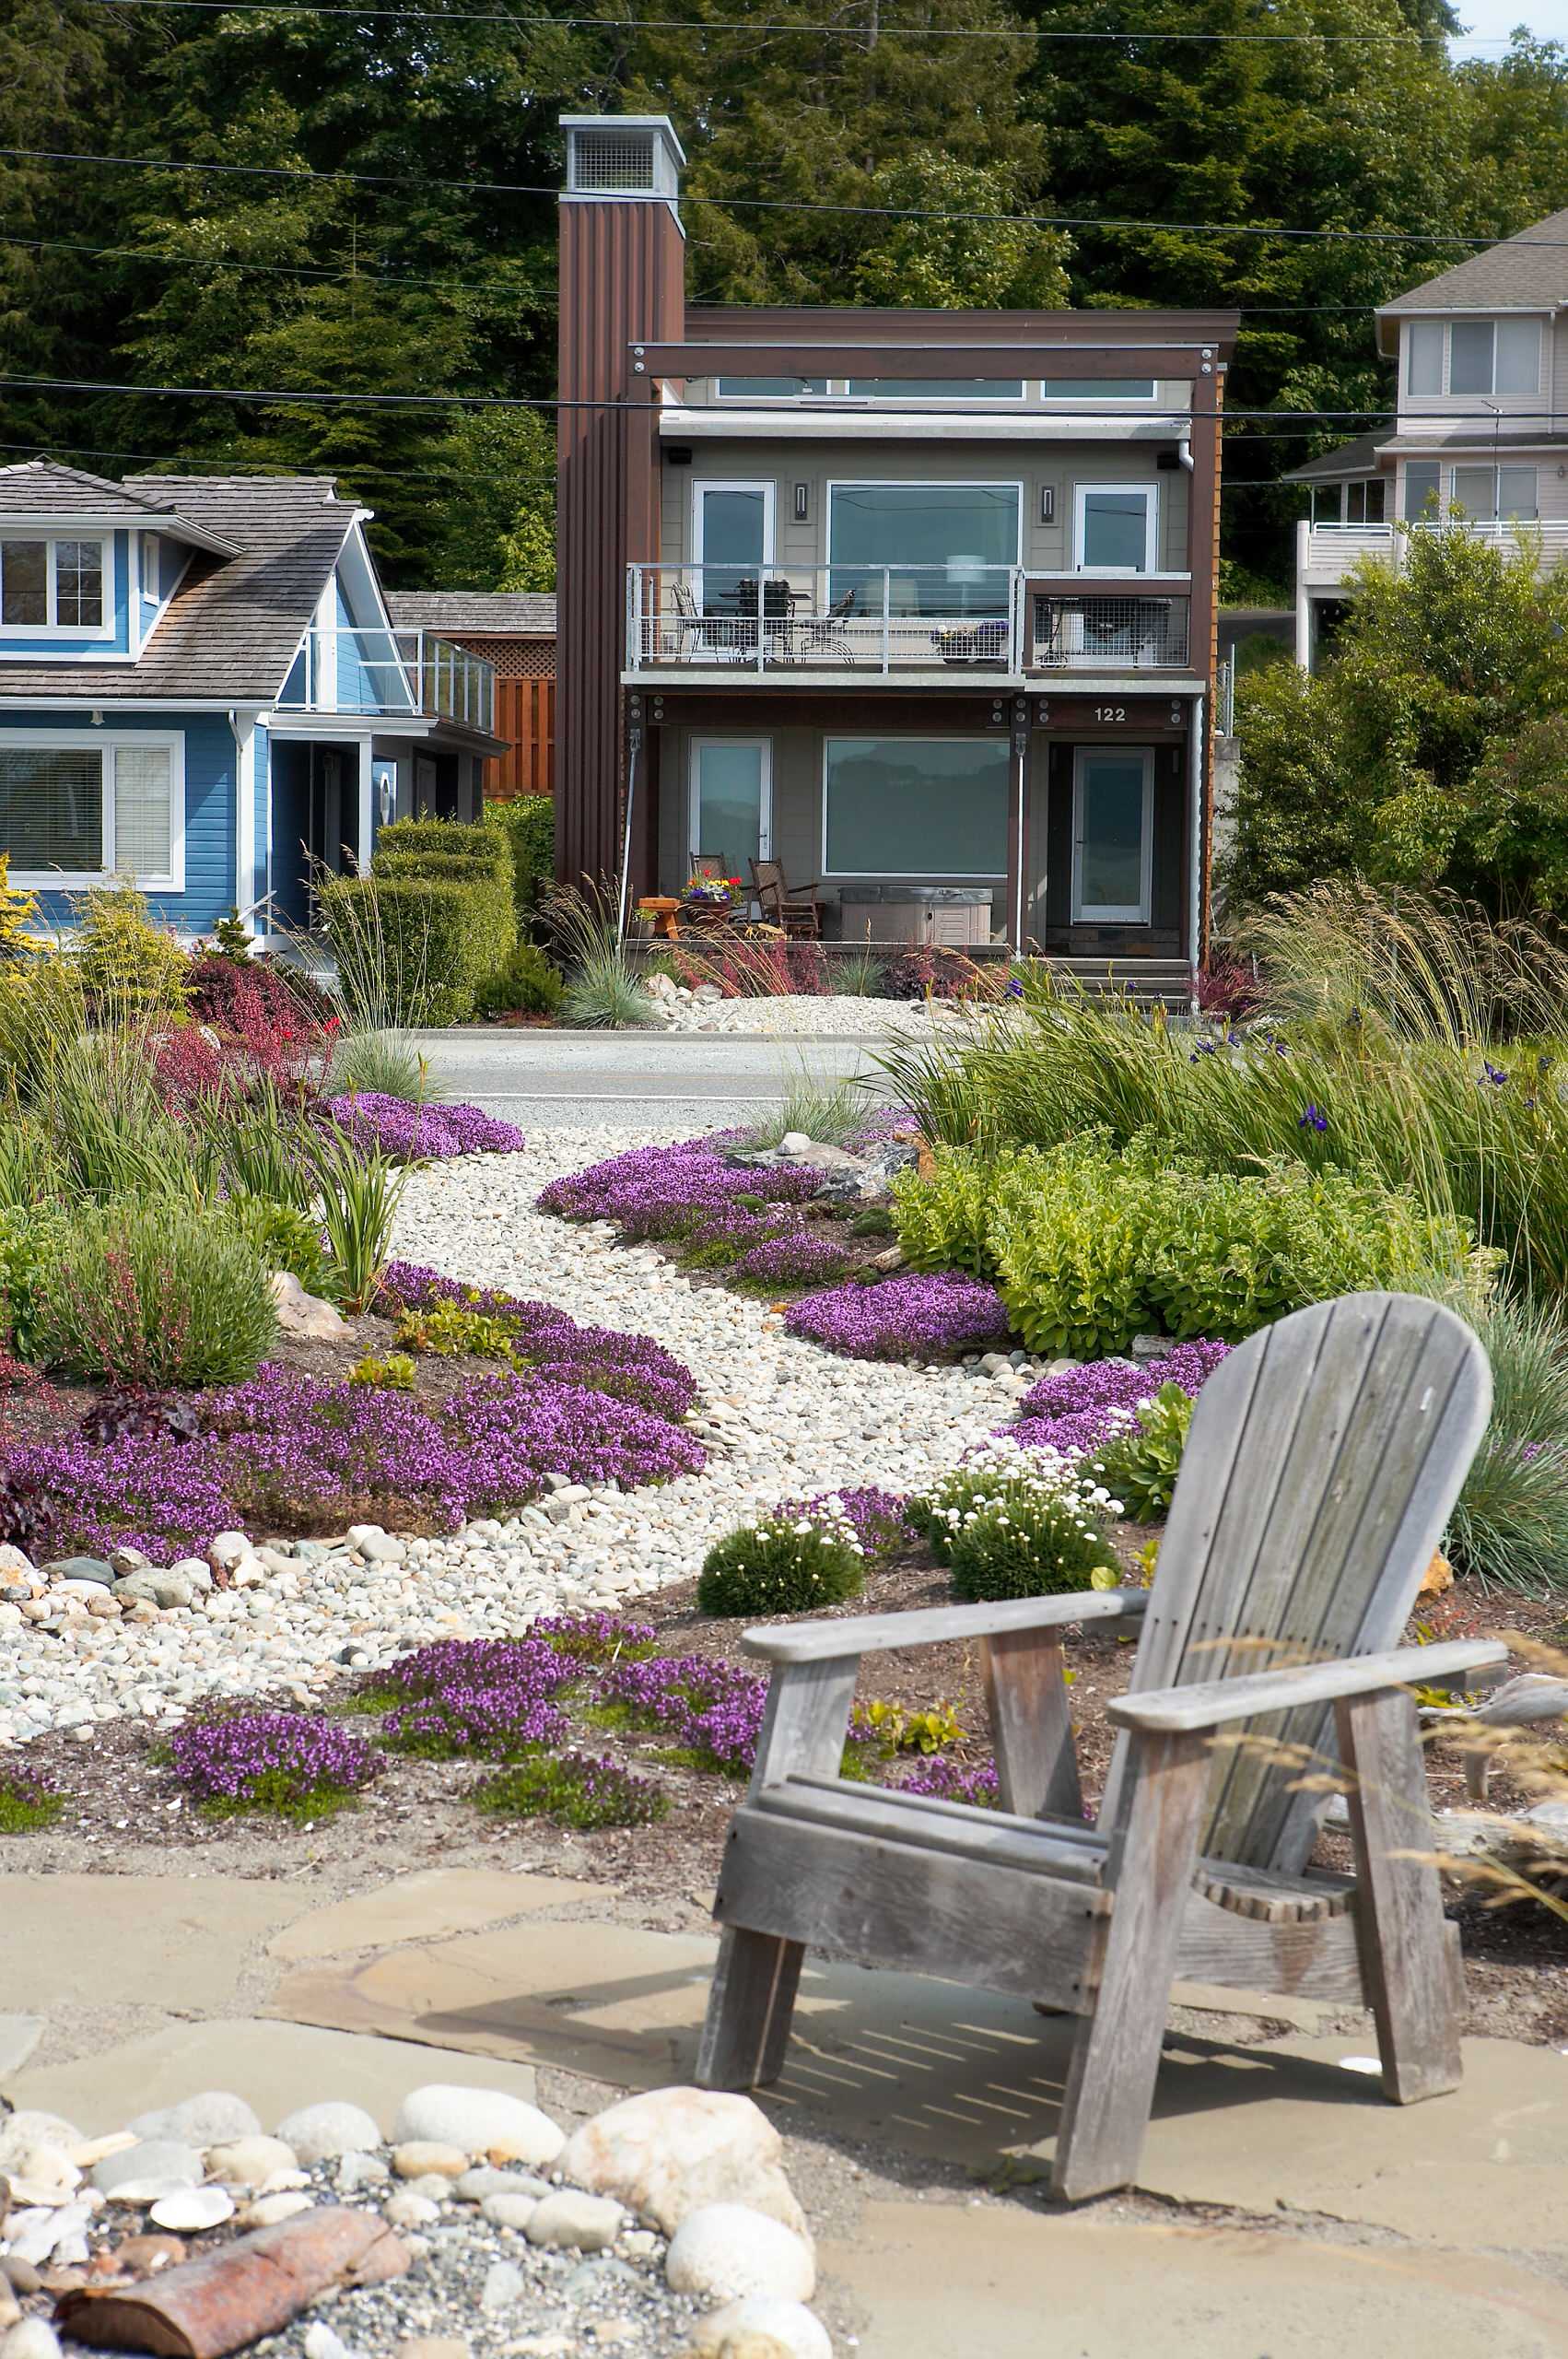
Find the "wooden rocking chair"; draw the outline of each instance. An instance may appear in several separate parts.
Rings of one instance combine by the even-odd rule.
[[[820,939],[822,929],[816,886],[792,889],[787,885],[782,863],[770,860],[754,860],[750,863],[754,886],[765,921],[776,927],[791,939]]]
[[[729,1834],[714,1913],[724,1929],[697,2070],[703,2086],[744,2090],[780,2073],[804,1949],[960,1980],[1079,2017],[1056,2150],[1054,2192],[1079,2201],[1133,2181],[1153,2100],[1173,1979],[1364,2003],[1375,2013],[1386,2094],[1398,2104],[1450,2091],[1460,2080],[1458,1934],[1445,1919],[1432,1840],[1412,1681],[1440,1680],[1503,1659],[1498,1642],[1469,1640],[1393,1651],[1487,1422],[1492,1385],[1483,1349],[1461,1320],[1425,1298],[1363,1293],[1289,1316],[1229,1356],[1199,1395],[1153,1588],[754,1629],[743,1643],[775,1666],[753,1780]],[[847,1782],[837,1774],[862,1654],[963,1639],[981,1642],[1002,1808],[993,1813]],[[1107,1708],[1121,1730],[1097,1828],[1083,1823],[1059,1644],[1064,1625],[1139,1616],[1143,1625],[1129,1695]],[[1357,1875],[1347,1879],[1307,1866],[1328,1793],[1303,1790],[1303,1776],[1335,1766],[1335,1740],[1349,1794]]]

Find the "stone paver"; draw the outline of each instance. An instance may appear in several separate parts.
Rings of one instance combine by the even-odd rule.
[[[220,2088],[246,2099],[269,2130],[289,2112],[327,2098],[363,2107],[390,2136],[398,2105],[412,2090],[435,2082],[501,2089],[532,2104],[537,2092],[531,2064],[470,2057],[404,2041],[365,2036],[270,2020],[241,2017],[170,2026],[69,2063],[25,2071],[8,2081],[6,2092],[17,2107],[58,2112],[90,2136],[116,2130],[141,2112],[178,2102],[199,2089]]]
[[[44,2027],[44,2018],[40,2015],[0,2013],[0,2073],[8,2073],[21,2069],[38,2044]]]
[[[126,1877],[63,1873],[44,1878],[9,1873],[0,1877],[0,1989],[11,2007],[61,2012],[76,2005],[147,2005],[198,2013],[228,2004],[255,1943],[299,1911],[298,1894],[281,1882],[216,1877]]]
[[[266,1945],[269,1956],[287,1963],[335,1957],[368,1949],[439,1939],[544,1908],[599,1897],[600,1887],[567,1879],[486,1870],[455,1869],[415,1872],[304,1915],[273,1936]]]
[[[1324,2353],[1395,2354],[1431,2348],[1448,2359],[1562,2359],[1568,2341],[1561,2289],[1511,2264],[1455,2252],[1326,2245],[1266,2231],[1123,2224],[1032,2214],[1017,2207],[872,2201],[865,2206],[854,2236],[821,2245],[822,2271],[847,2286],[867,2315],[856,2359],[1323,2359]]]

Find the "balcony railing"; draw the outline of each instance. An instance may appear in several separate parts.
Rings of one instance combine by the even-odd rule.
[[[484,732],[491,732],[494,710],[494,667],[488,661],[429,632],[346,628],[308,630],[278,702],[280,709],[390,717],[420,715],[452,720]]]
[[[1189,597],[1184,579],[1152,581],[1135,589],[1122,580],[1101,593],[1080,577],[1042,577],[1024,569],[957,558],[942,565],[827,568],[634,565],[627,569],[627,669],[636,672],[778,675],[823,671],[882,675],[952,670],[1019,675],[1033,671],[1117,672],[1186,668]]]
[[[1440,533],[1457,526],[1508,547],[1529,546],[1537,550],[1541,569],[1550,569],[1568,560],[1568,521],[1488,520],[1455,517],[1402,527],[1391,522],[1339,523],[1301,522],[1297,528],[1298,574],[1307,586],[1321,588],[1344,581],[1360,560],[1370,557],[1399,567],[1407,542],[1413,532]]]

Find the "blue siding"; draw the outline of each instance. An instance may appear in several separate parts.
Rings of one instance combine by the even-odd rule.
[[[191,714],[165,709],[141,713],[115,712],[105,717],[105,737],[144,731],[184,734],[185,886],[183,893],[148,896],[154,912],[182,932],[206,933],[235,902],[236,854],[236,745],[232,729],[224,714]],[[6,710],[0,716],[0,728],[45,736],[53,729],[81,730],[86,714]],[[39,896],[41,910],[51,923],[70,924],[72,893],[43,891]]]
[[[6,658],[32,654],[56,658],[76,655],[95,661],[129,651],[130,593],[129,534],[123,531],[111,534],[111,592],[113,637],[99,636],[89,638],[49,633],[29,637],[6,636],[0,647]],[[68,534],[54,534],[51,538],[66,538]],[[0,687],[4,675],[0,667]]]

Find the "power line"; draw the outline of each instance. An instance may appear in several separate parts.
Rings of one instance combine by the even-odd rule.
[[[498,276],[490,280],[429,276],[382,271],[354,262],[345,262],[336,267],[258,264],[237,261],[226,255],[205,256],[169,253],[155,247],[101,247],[61,240],[23,238],[0,231],[0,244],[33,250],[70,252],[94,258],[123,260],[191,271],[222,270],[238,275],[275,275],[336,283],[351,283],[356,277],[376,284],[455,289],[478,293],[506,293],[515,297],[521,290]]]
[[[1129,217],[1005,213],[737,196],[708,197],[688,190],[687,202],[711,204],[720,210],[760,210],[860,217],[927,220],[971,225],[1094,230],[1153,230],[1199,235],[1401,246],[1462,246],[1486,250],[1503,241],[1494,236],[1275,226]],[[443,179],[423,174],[379,174],[337,170],[317,171],[308,167],[268,167],[0,147],[0,158],[43,162],[326,183],[434,189],[474,194],[526,194],[558,198],[563,193],[558,185]],[[1515,237],[1506,241],[1515,251],[1568,249],[1568,240]]]
[[[456,10],[434,12],[407,6],[274,6],[271,0],[92,0],[92,5],[114,7],[117,13],[200,11],[227,15],[264,14],[273,18],[388,18],[437,28],[451,23],[497,23],[525,29],[565,29],[684,32],[709,37],[761,34],[847,40],[866,44],[870,25],[656,18],[592,16],[530,17],[505,10]],[[1442,43],[1447,36],[1414,30],[1359,33],[1193,32],[1114,29],[947,28],[893,23],[879,15],[875,28],[878,39],[1046,42],[1358,47]],[[1508,49],[1512,41],[1502,36],[1470,41],[1469,46]]]

